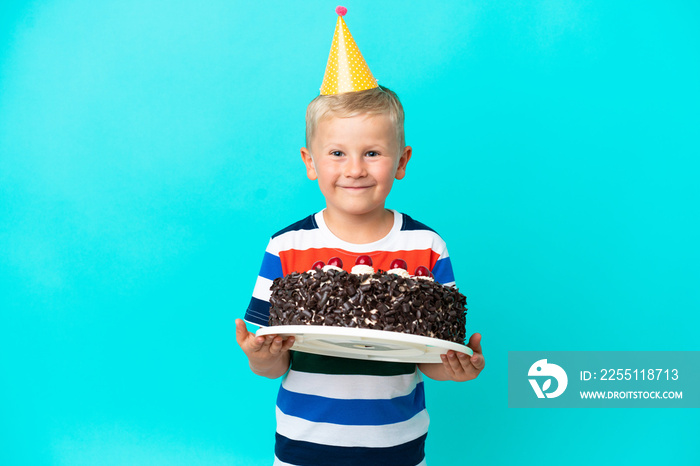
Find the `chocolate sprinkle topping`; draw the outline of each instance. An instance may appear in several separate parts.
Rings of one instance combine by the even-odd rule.
[[[466,297],[455,288],[443,286],[439,283],[402,277],[380,271],[370,275],[357,275],[342,271],[316,269],[312,272],[294,273],[274,280],[271,289],[269,325],[325,325],[368,328],[427,336],[463,344],[466,336]]]

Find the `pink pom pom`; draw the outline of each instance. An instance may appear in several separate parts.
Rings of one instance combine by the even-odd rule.
[[[347,8],[342,6],[338,6],[335,10],[338,15],[340,16],[344,16],[347,12]]]

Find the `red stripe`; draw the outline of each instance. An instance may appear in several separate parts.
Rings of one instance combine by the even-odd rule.
[[[334,248],[312,248],[303,250],[290,249],[279,253],[281,261],[283,274],[286,275],[293,272],[307,272],[315,262],[321,260],[326,264],[331,257],[338,257],[343,261],[343,270],[350,271],[354,265],[356,258],[360,255],[369,255],[372,260],[374,269],[387,271],[393,259],[404,259],[407,263],[409,272],[413,273],[416,267],[423,265],[432,270],[440,255],[430,248],[418,250],[384,251],[376,251],[360,254]]]

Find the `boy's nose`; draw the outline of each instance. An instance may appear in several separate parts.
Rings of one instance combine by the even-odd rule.
[[[345,176],[354,178],[366,176],[366,171],[364,162],[363,157],[359,157],[349,156],[345,165]]]

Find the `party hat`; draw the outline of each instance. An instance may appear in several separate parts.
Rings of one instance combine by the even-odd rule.
[[[323,95],[328,95],[359,91],[378,87],[377,81],[372,74],[357,46],[343,18],[347,11],[345,7],[340,6],[335,9],[338,16],[332,44],[322,85],[319,92]]]

